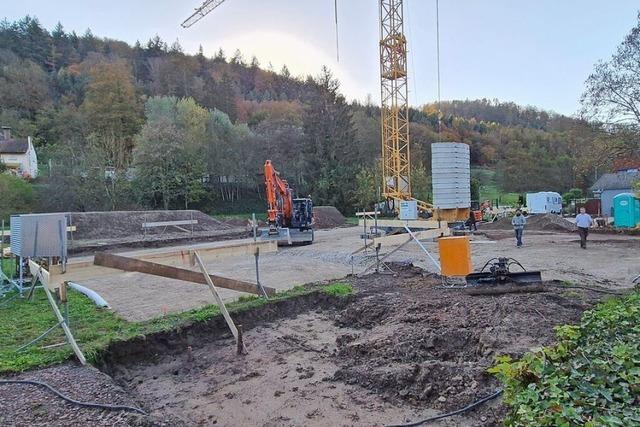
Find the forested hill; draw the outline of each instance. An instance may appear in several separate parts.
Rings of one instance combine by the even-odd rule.
[[[312,194],[317,203],[333,204],[345,212],[372,201],[379,178],[376,166],[380,144],[379,109],[370,103],[347,102],[340,93],[339,84],[325,68],[314,77],[293,77],[286,67],[276,71],[236,52],[230,55],[219,50],[214,57],[186,54],[178,42],[168,43],[156,37],[133,46],[121,41],[94,36],[89,30],[82,35],[65,31],[61,23],[49,32],[34,18],[27,17],[18,21],[0,23],[0,124],[11,126],[16,136],[33,136],[39,148],[41,163],[53,165],[38,182],[60,197],[40,200],[42,209],[86,210],[167,207],[210,207],[231,203],[240,204],[261,198],[262,184],[259,174],[264,160],[270,158],[300,192]],[[434,104],[411,109],[411,134],[414,189],[417,197],[429,199],[430,144],[438,140],[466,142],[471,146],[472,164],[497,169],[504,191],[563,190],[588,183],[588,174],[577,173],[574,151],[590,137],[585,125],[570,118],[509,103],[481,100],[442,102],[441,131],[438,135],[438,110]],[[105,185],[105,169],[112,171]]]

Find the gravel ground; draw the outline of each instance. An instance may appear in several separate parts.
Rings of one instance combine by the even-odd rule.
[[[133,425],[176,425],[168,420],[156,419],[120,410],[106,410],[82,407],[66,402],[43,387],[18,384],[0,384],[0,426],[116,426]],[[0,378],[9,379],[35,380],[47,383],[69,397],[82,401],[140,407],[132,398],[107,375],[92,367],[83,367],[70,363]]]

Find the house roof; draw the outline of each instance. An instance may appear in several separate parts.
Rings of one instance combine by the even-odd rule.
[[[26,139],[11,139],[7,140],[0,140],[0,154],[23,154],[27,152],[29,147],[28,140]]]
[[[589,188],[592,190],[603,190],[626,189],[631,189],[636,181],[640,179],[640,171],[626,171],[604,174]]]

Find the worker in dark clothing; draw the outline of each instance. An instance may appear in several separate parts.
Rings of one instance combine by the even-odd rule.
[[[467,222],[470,230],[477,231],[477,228],[475,215],[473,210],[470,210],[470,214]]]

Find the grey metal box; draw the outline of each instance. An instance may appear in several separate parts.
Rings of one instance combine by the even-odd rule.
[[[67,227],[68,223],[66,214],[62,213],[49,213],[47,214],[35,214],[15,215],[11,216],[11,252],[21,257],[67,257]]]

